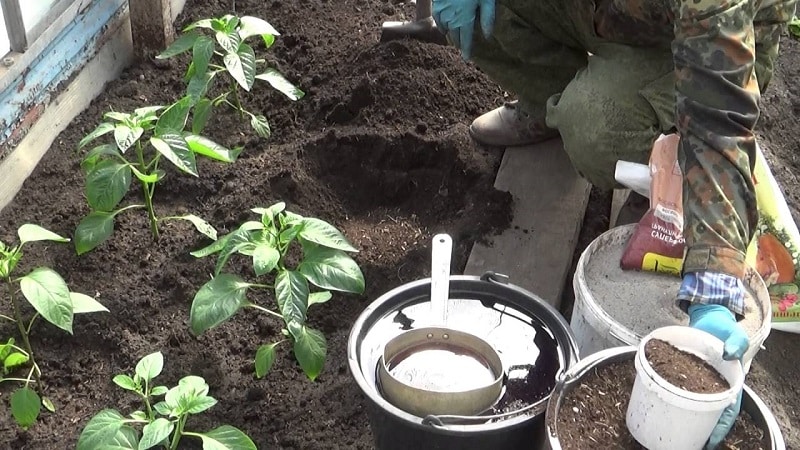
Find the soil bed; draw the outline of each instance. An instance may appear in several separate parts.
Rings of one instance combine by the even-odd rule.
[[[730,388],[729,383],[709,364],[697,356],[680,350],[663,340],[654,339],[649,341],[645,347],[645,355],[653,370],[671,384],[687,391],[702,394],[710,394],[724,392]]]
[[[165,369],[158,381],[169,386],[188,373],[205,377],[218,404],[190,421],[186,428],[202,432],[223,424],[234,425],[249,434],[260,448],[312,449],[373,448],[363,401],[348,372],[345,346],[352,322],[370,301],[394,287],[429,275],[431,236],[446,231],[454,240],[453,273],[462,272],[472,243],[509,225],[511,197],[492,186],[502,153],[477,147],[469,140],[466,125],[473,116],[502,102],[503,92],[450,48],[413,41],[378,43],[380,24],[414,9],[377,1],[354,2],[238,0],[236,14],[265,18],[282,34],[272,49],[256,51],[306,92],[306,98],[293,103],[264,84],[242,98],[247,109],[265,114],[274,130],[270,140],[257,138],[248,124],[222,108],[205,133],[222,145],[246,147],[239,160],[229,166],[198,158],[199,179],[170,171],[153,198],[159,216],[196,213],[225,234],[243,221],[255,219],[248,209],[284,200],[289,211],[326,220],[337,226],[360,252],[354,256],[365,275],[367,289],[363,296],[339,295],[309,312],[310,324],[328,336],[328,361],[314,384],[306,379],[286,346],[282,347],[271,373],[264,380],[255,380],[252,360],[259,345],[279,340],[282,324],[262,314],[242,312],[223,325],[195,338],[188,329],[191,299],[213,271],[214,258],[194,259],[188,253],[210,243],[187,223],[165,222],[160,242],[152,242],[144,213],[122,213],[110,241],[79,258],[71,245],[27,245],[21,274],[40,264],[57,270],[74,291],[95,295],[112,313],[77,316],[72,337],[39,321],[33,330],[33,345],[43,372],[44,390],[59,410],[46,414],[27,432],[16,428],[5,404],[0,409],[0,449],[72,449],[90,416],[107,407],[127,413],[138,407],[135,397],[112,385],[114,374],[131,372],[140,357],[160,349],[165,355]],[[84,197],[78,140],[97,126],[103,113],[173,102],[182,96],[184,61],[153,62],[147,59],[130,68],[61,134],[16,198],[0,215],[0,241],[16,241],[16,227],[32,221],[68,237],[88,210]],[[179,30],[193,20],[230,13],[228,1],[190,0],[176,26]],[[238,258],[229,269],[250,277],[247,258]],[[121,204],[139,203],[139,188],[134,188]],[[199,448],[199,441],[186,440],[181,448]],[[10,386],[3,385],[0,400],[6,404]],[[274,308],[269,297],[250,299]],[[1,323],[0,336],[14,331]]]
[[[563,399],[557,421],[557,430],[562,448],[566,450],[583,450],[591,448],[610,448],[624,450],[645,450],[628,432],[625,419],[628,404],[636,375],[636,371],[633,360],[610,364],[594,370]],[[756,426],[749,414],[742,412],[721,448],[725,450],[758,450],[767,449],[769,443],[763,430]]]
[[[190,301],[215,267],[213,258],[196,260],[187,253],[209,243],[186,223],[166,223],[159,243],[153,243],[143,214],[120,214],[112,240],[79,258],[70,245],[28,245],[21,273],[41,264],[58,270],[73,290],[95,295],[112,313],[77,317],[73,337],[39,321],[33,330],[33,342],[44,377],[44,388],[58,410],[24,432],[14,425],[6,406],[0,407],[0,450],[44,450],[73,448],[88,418],[103,408],[115,407],[128,412],[138,406],[133,395],[121,391],[110,380],[117,373],[131,373],[136,360],[158,349],[165,354],[165,369],[159,381],[170,386],[187,373],[204,376],[219,404],[189,422],[187,429],[202,431],[227,423],[248,433],[261,449],[369,449],[373,447],[362,396],[348,374],[345,347],[351,324],[369,302],[402,283],[429,276],[430,237],[439,232],[449,232],[455,243],[453,273],[462,272],[473,242],[508,226],[511,196],[492,187],[501,152],[473,145],[466,128],[474,117],[503,103],[508,94],[471,65],[464,63],[456,49],[412,41],[378,42],[382,21],[412,19],[415,5],[382,0],[329,1],[237,0],[237,14],[266,18],[281,34],[271,51],[255,50],[307,93],[295,104],[266,86],[242,97],[245,108],[267,115],[274,134],[269,140],[259,139],[234,114],[223,113],[209,124],[207,135],[225,145],[246,147],[239,161],[230,166],[199,160],[199,179],[170,172],[153,199],[159,216],[192,212],[210,221],[222,234],[250,218],[249,208],[285,201],[290,211],[327,220],[340,228],[360,252],[354,256],[364,272],[368,288],[362,296],[337,295],[311,313],[310,322],[328,338],[328,358],[321,376],[313,383],[307,381],[285,347],[270,373],[263,381],[254,379],[252,359],[258,346],[280,337],[280,324],[259,314],[243,313],[201,337],[192,336],[187,325]],[[0,241],[14,241],[17,227],[31,221],[69,237],[87,210],[76,149],[79,139],[95,128],[104,113],[170,103],[183,95],[183,60],[154,63],[146,59],[130,68],[60,135],[13,203],[0,213]],[[800,45],[786,42],[760,124],[766,135],[762,142],[795,214],[800,210],[800,182],[796,176],[800,151],[800,92],[792,82],[800,77]],[[779,415],[790,448],[800,448],[800,435],[789,426],[796,420],[800,395],[792,380],[800,351],[786,338],[778,348],[782,356],[754,376],[773,409],[785,404]],[[607,225],[607,193],[594,191],[577,254]],[[175,27],[179,30],[193,20],[230,13],[231,0],[189,0]],[[230,268],[245,273],[248,261],[240,259]],[[0,402],[6,403],[10,386],[0,386]],[[138,202],[136,189],[122,203]],[[3,323],[0,336],[14,332]],[[187,440],[183,448],[200,448]]]

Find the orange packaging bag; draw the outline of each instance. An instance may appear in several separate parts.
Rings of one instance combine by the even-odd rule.
[[[623,270],[641,270],[665,273],[675,275],[680,275],[685,245],[683,234],[682,183],[682,173],[677,160],[677,151],[679,139],[677,134],[661,135],[654,144],[649,162],[651,176],[650,193],[650,207],[648,211],[635,227],[634,233],[624,249],[620,264]]]

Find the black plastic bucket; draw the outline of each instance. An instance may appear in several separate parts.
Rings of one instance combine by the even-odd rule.
[[[452,276],[450,282],[450,305],[448,309],[448,327],[460,328],[484,338],[496,347],[510,374],[522,374],[519,378],[509,377],[504,393],[507,402],[496,405],[499,409],[487,415],[513,414],[502,419],[486,420],[486,416],[470,417],[456,423],[432,417],[423,418],[408,413],[394,406],[382,396],[376,377],[376,369],[384,344],[393,337],[413,327],[416,321],[429,311],[430,279],[424,279],[405,284],[379,297],[364,310],[353,326],[348,341],[348,361],[351,374],[368,401],[368,415],[376,448],[380,450],[447,450],[497,449],[516,450],[541,448],[545,441],[544,412],[557,378],[579,360],[577,345],[567,323],[557,310],[532,293],[508,283],[506,277],[489,272],[483,276]],[[540,361],[558,361],[557,367],[547,364],[536,365]],[[545,383],[533,383],[540,378]]]

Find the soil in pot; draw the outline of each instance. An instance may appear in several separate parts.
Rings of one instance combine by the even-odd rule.
[[[641,450],[645,448],[637,443],[627,430],[625,419],[626,411],[636,374],[633,360],[611,364],[594,370],[565,397],[559,411],[557,430],[562,449],[567,450],[582,450],[598,448],[610,448],[622,450]],[[757,450],[769,448],[769,442],[763,430],[758,427],[748,413],[743,411],[739,416],[731,432],[720,449],[727,450]]]
[[[645,346],[645,355],[652,368],[662,377],[671,384],[687,391],[702,394],[720,393],[730,389],[730,385],[718,371],[701,358],[695,355],[681,350],[665,341],[657,339],[652,339]]]

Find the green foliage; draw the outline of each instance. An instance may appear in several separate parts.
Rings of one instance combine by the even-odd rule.
[[[356,263],[347,253],[357,251],[335,227],[319,219],[303,217],[285,210],[285,203],[277,203],[267,208],[256,208],[251,211],[261,216],[259,221],[247,221],[234,231],[220,238],[210,245],[191,254],[197,258],[218,254],[214,275],[196,293],[191,307],[190,322],[192,332],[198,335],[226,321],[244,307],[250,307],[282,319],[285,326],[283,333],[292,344],[295,357],[308,378],[314,380],[322,370],[327,350],[325,335],[307,325],[307,312],[311,305],[325,302],[332,297],[330,291],[362,293],[365,286],[363,275]],[[270,276],[273,284],[258,284],[247,282],[242,276],[223,272],[227,262],[235,253],[251,258],[255,278]],[[276,357],[276,347],[284,341],[263,345],[257,350],[255,360],[256,375],[261,378],[269,371]],[[251,289],[271,289],[277,312],[248,301],[247,294]],[[287,256],[293,248],[301,251],[292,253],[292,259],[297,264],[289,266]],[[312,285],[323,290],[311,292]]]
[[[788,29],[791,34],[796,38],[800,38],[800,18],[796,16],[795,15],[788,25]]]
[[[106,136],[113,136],[113,142],[98,145],[87,152],[80,165],[86,176],[85,193],[91,212],[81,220],[75,231],[75,248],[79,255],[96,248],[113,234],[115,217],[120,213],[129,209],[146,208],[154,240],[159,238],[159,222],[170,219],[180,219],[189,221],[202,233],[214,238],[217,232],[206,222],[193,214],[158,219],[153,208],[153,198],[156,186],[167,174],[159,165],[165,159],[181,172],[198,177],[196,154],[228,164],[235,161],[241,149],[228,149],[196,133],[185,130],[192,102],[188,97],[182,99],[167,107],[153,106],[136,109],[133,113],[110,112],[105,114],[105,121],[80,141],[79,148],[83,148],[97,139]],[[136,178],[143,190],[144,205],[119,206]]]
[[[9,400],[12,415],[20,427],[27,428],[34,424],[40,413],[42,404],[50,411],[55,411],[54,406],[46,397],[42,398],[37,390],[41,371],[35,359],[29,336],[34,322],[39,317],[72,335],[73,329],[73,319],[75,314],[109,311],[91,296],[70,291],[66,283],[58,273],[48,267],[39,267],[20,277],[15,277],[15,270],[23,255],[22,250],[27,242],[46,241],[65,243],[70,240],[37,225],[25,224],[18,229],[19,244],[13,246],[0,242],[0,278],[6,286],[6,297],[11,310],[10,315],[0,313],[0,318],[16,324],[22,346],[17,345],[14,336],[4,339],[5,343],[0,344],[0,382],[16,382],[23,385],[11,393]],[[33,308],[36,314],[29,318],[23,317],[18,292],[22,295]],[[24,378],[14,376],[15,372],[22,370],[28,366],[27,374]]]
[[[185,75],[187,86],[187,96],[192,99],[194,106],[192,131],[198,133],[203,129],[213,108],[223,103],[238,111],[242,118],[247,115],[254,131],[261,137],[269,137],[271,132],[269,124],[265,116],[251,112],[242,107],[239,89],[243,89],[248,92],[252,90],[256,80],[264,81],[293,101],[303,98],[304,93],[274,68],[268,67],[259,70],[259,65],[265,65],[265,61],[257,58],[253,46],[247,43],[248,38],[261,37],[266,48],[271,47],[279,33],[267,22],[259,18],[248,16],[238,17],[230,14],[223,17],[199,20],[185,28],[182,35],[157,57],[170,58],[191,51],[192,59]],[[212,81],[219,73],[226,73],[229,77],[227,88],[223,93],[212,99],[206,98]]]
[[[177,449],[184,435],[201,439],[204,449],[225,450],[255,450],[256,446],[244,432],[226,424],[204,433],[187,431],[185,427],[190,416],[202,413],[215,405],[217,400],[208,395],[209,387],[203,378],[191,375],[183,377],[173,388],[155,384],[154,379],[160,375],[163,369],[163,355],[158,351],[142,358],[137,364],[133,375],[121,374],[114,377],[113,382],[118,386],[137,395],[142,402],[144,409],[131,412],[127,417],[115,409],[105,409],[93,416],[82,431],[77,444],[77,450],[118,449],[144,450],[158,447],[171,450]],[[163,397],[162,401],[154,402],[157,397]]]

